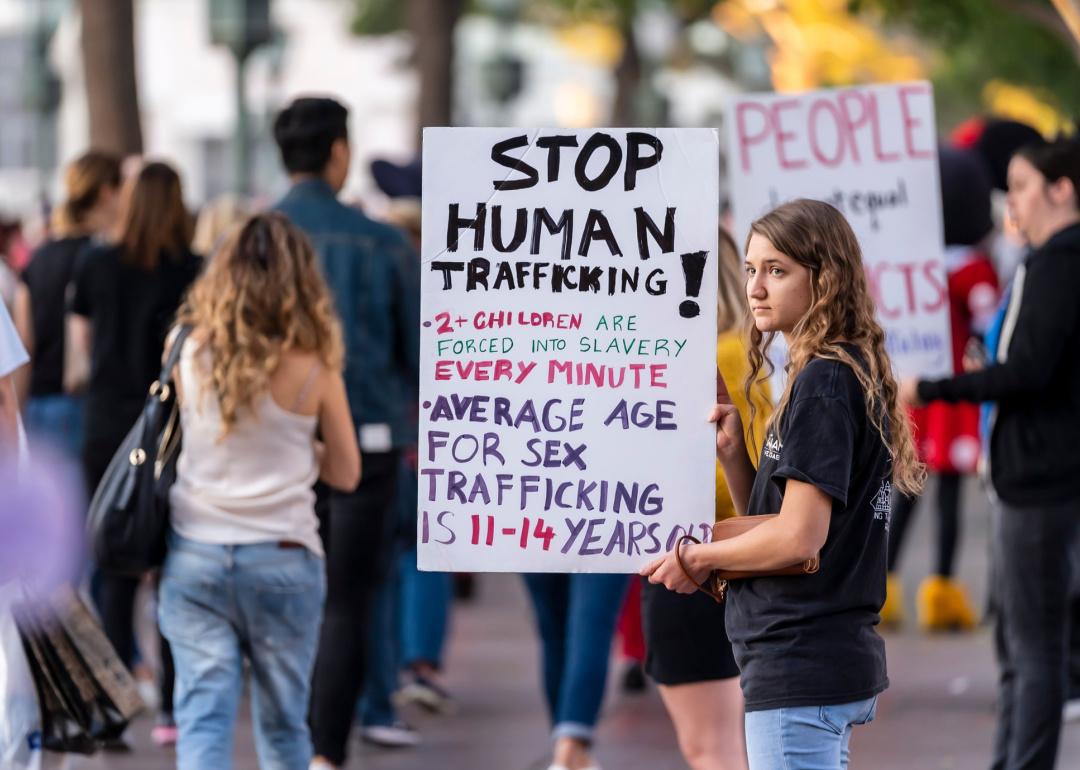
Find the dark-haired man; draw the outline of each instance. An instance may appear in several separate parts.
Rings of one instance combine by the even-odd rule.
[[[386,545],[392,525],[401,449],[416,442],[408,414],[418,381],[419,335],[417,258],[401,233],[336,200],[347,178],[351,156],[347,127],[348,111],[342,104],[330,98],[298,98],[278,115],[273,133],[292,186],[276,207],[308,234],[319,256],[343,326],[346,348],[345,382],[362,454],[362,481],[352,493],[331,493],[319,512],[326,546],[327,599],[312,687],[310,720],[316,767],[342,766],[364,670],[367,619],[373,593],[391,566]]]

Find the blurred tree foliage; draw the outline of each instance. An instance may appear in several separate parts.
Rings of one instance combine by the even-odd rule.
[[[413,35],[414,49],[412,58],[419,77],[419,89],[416,122],[416,138],[418,143],[424,126],[447,126],[452,124],[453,64],[454,29],[465,7],[465,0],[409,0],[403,3],[396,0],[354,0],[356,5],[351,29],[355,35],[383,35],[407,30]]]
[[[1073,39],[1051,0],[852,0],[848,5],[854,13],[873,9],[883,11],[886,22],[908,26],[924,40],[938,44],[940,48],[933,74],[940,122],[947,125],[975,112],[985,111],[988,86],[998,81],[1027,89],[1042,101],[1075,120],[1080,117],[1080,45]]]
[[[556,24],[569,25],[589,22],[609,25],[617,29],[623,41],[622,51],[614,72],[616,79],[616,94],[611,121],[612,125],[633,125],[638,122],[640,87],[643,65],[632,31],[634,22],[640,13],[651,6],[665,5],[683,25],[705,17],[723,0],[517,0],[505,0],[495,3],[478,0],[455,0],[459,12],[446,17],[456,22],[462,12],[488,13],[494,6],[514,7],[515,14]],[[353,33],[360,35],[382,35],[410,29],[417,37],[417,49],[421,54],[427,45],[442,38],[441,47],[452,47],[452,28],[437,31],[437,21],[431,19],[432,4],[441,0],[430,0],[427,9],[418,8],[426,4],[421,0],[354,0]],[[441,123],[431,121],[432,116],[439,114],[437,109],[424,110],[424,104],[432,99],[439,86],[433,84],[427,91],[431,96],[421,99],[421,111],[428,113],[420,125],[435,125]],[[430,73],[421,72],[421,89],[439,73],[437,67]],[[417,28],[417,22],[427,19],[424,31]],[[449,114],[441,124],[449,124]]]

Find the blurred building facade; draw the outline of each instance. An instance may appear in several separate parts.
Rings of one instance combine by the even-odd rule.
[[[416,153],[414,126],[418,84],[411,64],[412,42],[405,33],[363,38],[351,34],[353,0],[271,0],[275,40],[257,50],[248,61],[246,83],[252,140],[250,178],[260,198],[273,198],[285,188],[270,130],[274,114],[298,93],[334,94],[349,106],[355,155],[345,197],[363,200],[374,190],[367,163],[376,156],[406,161]],[[619,44],[611,28],[585,24],[568,30],[480,15],[467,15],[455,30],[454,124],[586,127],[608,123],[616,88],[612,70]],[[43,192],[55,201],[62,165],[86,149],[89,135],[86,82],[80,47],[80,24],[75,0],[0,0],[0,198],[0,209],[25,214],[39,203]],[[235,126],[234,60],[227,50],[210,43],[209,0],[135,0],[136,65],[145,155],[170,159],[181,171],[189,204],[195,206],[233,189],[232,144]],[[677,69],[656,66],[647,71],[647,89],[663,102],[662,123],[673,125],[718,125],[724,97],[743,86],[767,87],[768,72],[762,52],[755,51],[762,77],[751,83],[705,64]],[[669,55],[670,37],[662,34],[664,19],[644,18],[639,25],[639,46],[657,62]]]

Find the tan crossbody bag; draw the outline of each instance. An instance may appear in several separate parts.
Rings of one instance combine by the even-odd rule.
[[[785,576],[795,576],[816,573],[820,567],[820,553],[811,558],[784,568],[769,570],[748,571],[714,570],[708,575],[703,583],[699,583],[691,576],[682,559],[681,549],[684,542],[700,544],[700,540],[690,535],[684,535],[676,545],[676,554],[679,565],[685,574],[698,588],[719,602],[723,602],[726,595],[728,581],[760,577]],[[775,519],[780,514],[766,514],[751,516],[737,516],[721,520],[713,525],[711,541],[715,542],[736,537],[771,519]]]

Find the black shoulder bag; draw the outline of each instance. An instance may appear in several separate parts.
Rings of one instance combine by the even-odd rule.
[[[176,460],[179,453],[181,436],[178,408],[173,387],[173,371],[192,327],[184,326],[179,328],[158,379],[152,384],[141,414],[110,462],[90,504],[87,525],[93,555],[98,568],[107,573],[136,576],[160,566],[164,561],[169,520],[169,490],[176,476]]]

